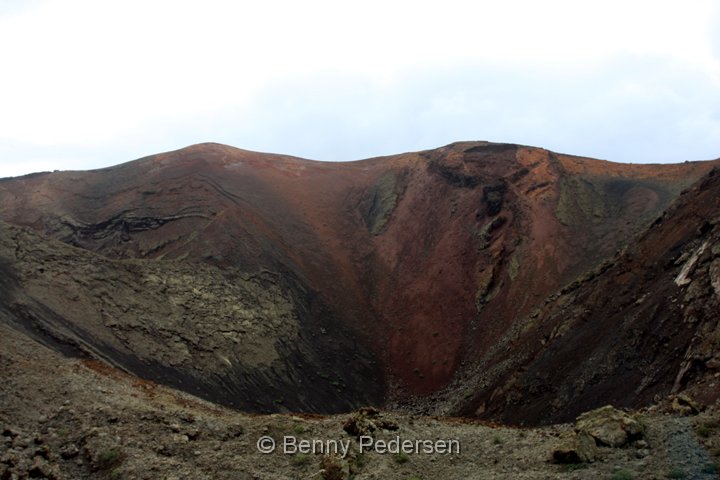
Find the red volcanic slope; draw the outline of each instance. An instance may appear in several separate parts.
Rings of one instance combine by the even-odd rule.
[[[223,267],[232,266],[251,272],[267,270],[295,276],[331,313],[332,319],[350,329],[360,341],[370,343],[383,363],[393,398],[434,392],[446,386],[463,365],[482,362],[516,319],[529,314],[555,291],[626,244],[668,206],[682,190],[712,169],[713,161],[671,165],[625,165],[558,154],[543,149],[483,142],[464,142],[434,150],[345,163],[316,162],[282,155],[261,154],[215,144],[202,144],[96,171],[47,173],[0,181],[0,220],[21,225],[112,258],[180,259]]]

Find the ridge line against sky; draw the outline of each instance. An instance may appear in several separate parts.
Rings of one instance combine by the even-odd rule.
[[[0,177],[46,170],[99,168],[205,141],[320,160],[352,160],[438,147],[460,140],[485,140],[537,146],[564,153],[631,163],[679,162],[720,157],[720,6],[711,0],[667,1],[503,1],[390,2],[274,1],[263,2],[135,0],[94,2],[89,0],[10,0],[0,4],[0,106]]]

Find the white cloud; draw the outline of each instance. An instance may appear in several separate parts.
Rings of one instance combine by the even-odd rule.
[[[47,0],[0,10],[0,105],[0,145],[13,145],[14,158],[57,158],[55,168],[68,168],[68,158],[97,158],[95,166],[207,140],[235,142],[238,147],[265,149],[321,158],[360,158],[368,152],[385,153],[437,145],[431,142],[478,138],[529,143],[598,156],[616,152],[596,148],[597,139],[635,144],[626,132],[650,134],[622,121],[628,118],[653,120],[664,136],[645,145],[662,144],[677,136],[677,147],[662,150],[694,153],[685,140],[695,134],[708,152],[718,148],[716,133],[718,116],[712,98],[720,98],[720,63],[718,59],[718,7],[710,0],[669,1],[607,0],[602,2],[546,1],[393,1],[336,2],[323,0],[262,2],[138,0],[96,2],[88,0]],[[571,112],[575,105],[608,120],[604,131],[601,121]],[[20,167],[2,168],[15,160],[0,157],[0,177]],[[700,102],[685,86],[701,86],[706,98]],[[658,113],[682,112],[683,119],[672,119]],[[584,125],[593,125],[593,135],[577,132]],[[557,130],[564,126],[585,143]],[[660,76],[684,71],[671,81]],[[382,135],[394,131],[396,139]]]

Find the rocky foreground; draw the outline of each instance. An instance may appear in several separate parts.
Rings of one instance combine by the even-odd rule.
[[[133,377],[94,361],[66,358],[5,326],[0,326],[0,365],[5,379],[0,391],[0,479],[40,478],[55,479],[288,479],[312,478],[331,479],[540,479],[544,478],[573,479],[598,478],[610,479],[717,478],[717,466],[720,459],[720,410],[717,406],[705,408],[682,396],[662,403],[631,415],[610,408],[587,414],[576,423],[525,429],[504,427],[462,419],[403,415],[369,409],[345,415],[317,416],[280,414],[249,415],[226,409],[187,394]],[[298,446],[304,441],[350,446],[345,456],[342,448],[327,455],[317,452],[285,454],[282,446],[285,436]],[[392,440],[434,442],[430,451],[394,452]],[[259,453],[258,441],[264,437],[274,438],[277,448],[273,454]],[[363,438],[389,442],[383,452],[370,447],[358,453]],[[437,448],[437,441],[456,441],[460,451]]]

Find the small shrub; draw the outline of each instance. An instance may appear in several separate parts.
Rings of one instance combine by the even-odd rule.
[[[406,453],[401,451],[395,455],[395,459],[397,463],[407,463],[410,459],[409,455]]]
[[[681,479],[686,478],[687,474],[684,470],[678,468],[674,468],[668,473],[667,477],[671,479]]]
[[[296,425],[295,424],[294,431],[297,434],[302,434],[306,432],[306,428],[302,425],[298,425],[300,424]]]
[[[619,470],[615,472],[614,472],[611,478],[613,480],[633,480],[634,476],[629,472],[625,470]]]
[[[711,429],[709,425],[705,424],[701,424],[696,427],[696,431],[697,435],[703,438],[707,438],[709,437],[711,433]]]
[[[349,464],[349,468],[351,475],[359,473],[367,464],[369,460],[367,456],[363,453],[359,453],[351,458]]]
[[[718,467],[716,464],[712,463],[708,463],[702,468],[702,473],[709,474],[714,474],[718,473]]]
[[[585,469],[589,468],[587,463],[571,463],[570,464],[566,464],[563,468],[565,472],[572,472],[578,470]]]
[[[496,445],[500,445],[503,444],[503,441],[501,437],[497,436],[496,436],[494,437],[493,438],[492,443]]]
[[[321,457],[320,466],[322,472],[322,478],[325,480],[343,480],[345,477],[342,461],[339,457],[331,455],[325,455]]]
[[[307,454],[303,453],[299,453],[294,455],[291,457],[291,463],[296,466],[303,466],[309,464],[311,460],[311,456]]]
[[[119,465],[125,458],[125,456],[121,449],[117,448],[111,448],[101,452],[97,458],[96,465],[98,470],[109,470],[113,469]]]

